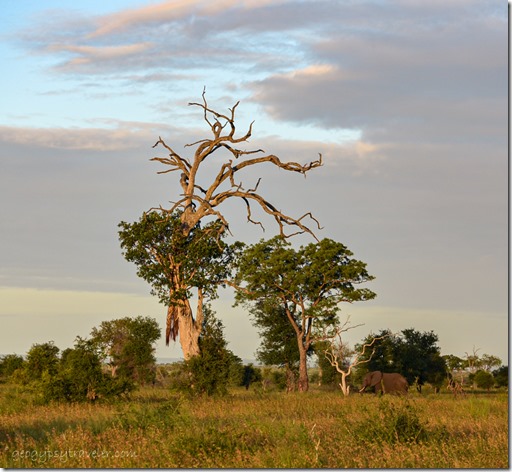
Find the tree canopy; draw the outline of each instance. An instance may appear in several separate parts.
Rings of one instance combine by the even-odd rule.
[[[128,317],[102,322],[98,328],[94,328],[91,332],[91,340],[98,350],[102,359],[108,361],[111,368],[112,375],[131,379],[141,384],[153,381],[156,361],[153,344],[160,338],[160,329],[155,319],[140,316],[135,318]]]
[[[237,271],[235,279],[237,303],[247,303],[260,302],[273,304],[282,308],[295,333],[300,360],[299,375],[299,391],[306,391],[308,387],[306,356],[313,340],[312,331],[314,323],[319,327],[336,322],[339,303],[369,300],[375,297],[375,293],[366,288],[355,288],[360,284],[374,279],[366,270],[366,264],[352,258],[352,252],[343,244],[327,239],[301,247],[296,250],[292,248],[290,243],[280,237],[275,237],[267,241],[262,240],[258,243],[247,247],[237,262]]]
[[[394,335],[388,330],[382,330],[377,336],[383,336],[375,344],[375,350],[371,359],[364,365],[364,369],[368,371],[397,372],[402,374],[407,380],[409,384],[417,384],[419,391],[426,381],[436,386],[442,384],[446,378],[447,368],[445,359],[440,354],[440,348],[437,344],[438,336],[432,331],[423,333],[411,328],[402,330],[400,334]],[[367,337],[364,342],[368,342],[371,338]]]
[[[120,222],[119,236],[124,257],[137,266],[137,275],[147,281],[152,287],[151,293],[159,298],[160,302],[168,307],[168,320],[166,334],[166,345],[170,339],[176,340],[180,328],[176,312],[177,308],[187,303],[192,294],[192,290],[196,289],[201,303],[198,307],[197,322],[202,322],[202,297],[215,298],[218,285],[228,277],[234,252],[237,245],[229,246],[222,241],[223,234],[219,234],[220,222],[212,222],[203,227],[198,223],[185,234],[182,230],[181,212],[177,211],[172,214],[163,214],[157,210],[145,214],[135,223]]]

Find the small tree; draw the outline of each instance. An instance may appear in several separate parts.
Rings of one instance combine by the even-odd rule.
[[[251,384],[262,380],[262,374],[260,368],[255,368],[251,362],[250,364],[243,366],[243,372],[241,385],[245,387],[247,391]]]
[[[496,356],[487,354],[484,354],[480,357],[479,362],[479,367],[487,372],[490,372],[495,369],[501,366],[502,362],[502,360]]]
[[[113,377],[118,376],[131,379],[143,385],[154,380],[156,365],[156,359],[154,355],[154,343],[160,338],[160,329],[155,319],[140,316],[135,318],[126,317],[120,319],[102,322],[99,328],[93,328],[91,335],[92,340],[99,350],[101,357],[109,363]]]
[[[349,325],[350,316],[343,325],[336,326],[332,329],[330,334],[325,334],[320,338],[325,343],[323,353],[325,357],[341,376],[341,382],[339,385],[344,396],[348,396],[350,391],[350,387],[347,383],[347,378],[355,367],[370,362],[375,352],[374,346],[376,342],[383,339],[383,337],[375,337],[369,342],[365,343],[360,347],[360,351],[351,350],[347,344],[342,339],[342,333],[362,325],[352,326]],[[368,349],[373,347],[373,350],[367,355]]]
[[[52,376],[57,373],[59,364],[59,348],[55,346],[53,341],[40,344],[33,344],[27,354],[26,363],[24,368],[26,381],[32,381],[41,379],[44,373],[45,374]]]
[[[299,370],[298,391],[307,391],[309,387],[307,367],[307,353],[313,343],[313,324],[318,329],[336,323],[339,303],[368,300],[374,298],[376,294],[367,289],[358,289],[354,286],[374,279],[366,270],[366,264],[351,258],[353,254],[342,244],[326,238],[316,244],[310,244],[297,250],[292,249],[288,243],[278,236],[268,241],[262,241],[247,248],[237,262],[237,274],[235,283],[238,289],[236,294],[237,302],[249,303],[266,302],[281,306],[295,333],[299,355]]]
[[[495,382],[498,387],[507,387],[509,382],[508,367],[509,366],[502,366],[492,372],[493,376],[494,376]]]
[[[461,385],[464,383],[464,371],[466,364],[465,360],[455,355],[450,354],[442,356],[445,361],[448,371],[455,380],[458,376],[458,380]]]
[[[478,388],[489,390],[493,387],[495,382],[494,377],[491,373],[484,370],[478,370],[474,375],[473,379]]]
[[[133,390],[134,386],[132,382],[125,378],[113,378],[103,372],[101,361],[94,342],[77,337],[74,348],[63,350],[56,374],[52,375],[45,371],[37,388],[46,402],[53,401],[64,401],[71,402],[94,401],[100,397],[106,398],[123,394]]]
[[[224,328],[221,320],[217,319],[213,311],[205,305],[203,327],[201,336],[199,339],[200,351],[200,355],[191,358],[185,362],[185,371],[189,373],[190,385],[193,392],[197,394],[206,394],[207,396],[218,395],[225,395],[230,381],[230,376],[232,364],[237,359],[231,351],[227,349],[227,343],[224,337]]]
[[[25,362],[22,356],[15,354],[9,354],[2,357],[0,361],[0,376],[7,378],[11,377],[15,371],[24,367]]]

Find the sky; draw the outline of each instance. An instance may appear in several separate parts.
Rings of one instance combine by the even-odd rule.
[[[133,222],[151,207],[168,206],[179,197],[178,175],[156,173],[164,169],[150,158],[166,156],[161,149],[151,149],[160,136],[181,154],[191,156],[185,145],[210,136],[200,109],[187,104],[200,101],[204,88],[209,106],[224,113],[239,100],[236,117],[237,131],[241,136],[254,119],[249,147],[278,155],[284,161],[309,162],[322,153],[324,165],[303,176],[266,167],[243,174],[247,187],[262,176],[259,191],[284,212],[297,217],[310,211],[324,227],[315,234],[345,244],[376,278],[366,286],[378,294],[374,301],[340,306],[340,318],[358,326],[346,333],[346,342],[352,345],[383,329],[435,331],[442,354],[492,353],[508,364],[508,22],[507,3],[502,0],[174,0],[170,1],[114,0],[105,1],[29,0],[3,3],[3,19],[0,25],[1,94],[0,121],[0,353],[25,354],[32,344],[53,340],[60,349],[72,346],[76,336],[85,337],[103,321],[128,316],[152,316],[164,327],[166,310],[150,293],[150,287],[136,275],[136,268],[122,257],[117,234],[119,221]],[[252,359],[261,340],[246,311],[233,307],[233,293],[226,288],[212,304],[223,323],[230,350],[244,359]],[[246,222],[245,205],[233,201],[223,209],[235,239],[253,243],[279,233],[273,221],[260,214],[265,230]],[[166,346],[162,336],[156,350],[158,358],[181,357],[179,344]],[[222,163],[222,156],[205,166],[205,181]],[[301,235],[291,241],[297,246],[315,241]]]

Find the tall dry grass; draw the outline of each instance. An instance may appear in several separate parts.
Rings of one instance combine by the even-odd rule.
[[[439,468],[508,468],[508,398],[506,394],[481,395],[458,398],[448,395],[410,395],[407,399],[367,395],[342,398],[339,392],[312,391],[306,394],[265,393],[240,390],[225,398],[190,399],[158,388],[147,388],[134,395],[131,400],[107,404],[38,406],[28,394],[13,394],[12,387],[2,385],[0,393],[0,439],[1,443],[0,466],[12,468],[112,468]]]

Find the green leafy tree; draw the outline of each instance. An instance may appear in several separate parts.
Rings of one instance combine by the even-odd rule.
[[[99,350],[102,359],[108,360],[113,376],[128,378],[142,385],[154,381],[156,369],[156,358],[154,354],[154,344],[160,337],[160,329],[155,319],[140,316],[135,318],[128,317],[102,322],[98,328],[93,328],[91,335],[92,340]]]
[[[494,377],[491,373],[484,370],[479,370],[473,375],[473,379],[472,379],[478,388],[489,390],[494,386],[495,381]]]
[[[0,375],[3,377],[8,378],[12,376],[16,370],[24,368],[25,362],[22,356],[15,354],[9,354],[2,357],[0,361]]]
[[[428,381],[438,389],[446,377],[447,371],[446,364],[440,353],[440,347],[437,345],[438,341],[438,336],[432,331],[423,333],[411,328],[402,331],[397,344],[397,363],[401,366],[400,371],[410,384],[416,383],[420,392],[423,385]]]
[[[282,238],[276,237],[267,241],[262,241],[246,248],[242,256],[238,260],[236,281],[237,289],[236,298],[238,303],[269,302],[282,307],[295,333],[299,355],[299,368],[298,391],[307,391],[309,387],[307,367],[307,353],[313,342],[313,324],[318,328],[337,322],[338,303],[368,300],[374,298],[375,294],[367,289],[359,289],[354,286],[374,279],[366,270],[366,266],[363,262],[353,259],[352,254],[343,244],[327,239],[295,250]]]
[[[399,372],[402,367],[397,360],[397,345],[398,343],[397,336],[387,329],[383,329],[376,335],[370,334],[365,338],[361,344],[356,344],[355,350],[362,353],[364,344],[369,344],[376,338],[373,344],[371,352],[365,350],[360,359],[365,362],[358,367],[358,378],[362,377],[366,372],[379,371],[387,373],[392,372]]]
[[[26,363],[24,369],[25,377],[28,382],[41,379],[44,373],[45,374],[52,376],[57,373],[59,364],[59,349],[52,341],[45,343],[32,345],[26,356]]]
[[[496,356],[487,354],[484,354],[480,357],[479,362],[480,369],[490,372],[494,369],[499,368],[502,364],[502,360]]]
[[[138,222],[131,223],[121,222],[119,234],[124,257],[137,266],[137,275],[147,281],[152,287],[151,293],[159,298],[159,301],[168,307],[166,335],[166,344],[177,339],[178,333],[185,360],[199,353],[198,341],[202,326],[204,297],[215,299],[217,287],[230,275],[230,263],[237,245],[229,246],[222,241],[223,234],[219,235],[221,224],[215,221],[202,228],[199,222],[184,234],[182,228],[181,213],[177,211],[168,215],[158,211],[152,211],[143,215]],[[190,301],[195,290],[198,300],[197,310],[194,316]]]
[[[254,303],[247,306],[251,315],[253,324],[257,327],[259,332],[261,343],[256,352],[256,357],[263,365],[280,367],[285,369],[286,379],[286,390],[289,391],[295,390],[298,373],[298,369],[300,357],[297,347],[297,336],[295,331],[287,316],[285,307],[280,304],[276,304],[274,300],[259,300]],[[307,351],[308,356],[312,354],[312,346]],[[300,320],[294,320],[298,323]]]
[[[492,373],[494,377],[496,385],[500,387],[508,387],[509,380],[508,369],[509,371],[508,366],[502,366],[497,369],[495,369]]]
[[[262,380],[262,374],[260,369],[254,366],[251,362],[250,364],[244,366],[243,371],[242,380],[240,385],[245,387],[247,391],[251,384],[258,382]]]
[[[230,381],[230,375],[233,371],[232,367],[233,363],[238,364],[238,359],[227,347],[227,343],[224,337],[224,328],[221,320],[215,317],[214,313],[209,306],[205,306],[202,334],[199,339],[200,351],[200,355],[193,357],[186,361],[184,365],[189,377],[191,390],[196,394],[206,394],[207,396],[220,395],[225,395]]]
[[[77,337],[74,348],[63,350],[56,373],[52,375],[45,371],[37,388],[46,402],[53,401],[64,401],[71,402],[94,401],[99,398],[106,398],[123,394],[133,390],[134,386],[133,382],[125,378],[113,378],[102,371],[102,364],[94,342]]]
[[[367,371],[397,372],[403,375],[410,385],[415,384],[420,392],[423,385],[428,381],[438,388],[445,382],[447,371],[446,362],[440,354],[440,348],[437,344],[438,336],[432,332],[420,332],[411,328],[403,330],[399,335],[391,335],[390,330],[382,330],[379,336],[387,336],[375,342],[375,350],[373,356],[362,368]],[[365,338],[365,342],[370,342],[373,336]]]
[[[339,375],[335,367],[325,355],[325,351],[330,348],[330,343],[326,340],[314,342],[314,351],[317,355],[318,362],[318,366],[320,370],[321,376],[321,381],[322,385],[334,385],[338,383]]]
[[[151,159],[166,166],[165,170],[158,172],[180,176],[176,186],[178,197],[170,209],[161,210],[172,219],[176,215],[179,220],[179,228],[182,238],[174,237],[171,242],[178,240],[180,250],[162,252],[169,261],[152,265],[158,268],[157,273],[150,275],[149,279],[168,289],[168,297],[174,302],[169,305],[167,317],[167,338],[171,337],[175,340],[179,330],[179,337],[185,360],[200,354],[198,342],[202,325],[202,293],[209,285],[200,280],[195,286],[194,276],[182,267],[188,261],[199,273],[202,269],[193,255],[195,251],[189,244],[202,240],[193,235],[208,226],[206,222],[212,219],[218,241],[229,228],[229,224],[221,211],[226,201],[240,200],[246,207],[248,221],[262,226],[260,222],[254,220],[251,205],[257,206],[274,219],[279,226],[281,235],[285,235],[284,227],[294,227],[298,233],[313,233],[304,223],[306,216],[312,217],[310,213],[296,219],[283,213],[258,192],[259,179],[250,179],[257,184],[248,190],[237,180],[244,169],[252,169],[256,166],[267,163],[277,168],[305,175],[308,171],[322,165],[322,159],[303,165],[293,162],[283,162],[274,154],[255,156],[255,154],[264,153],[263,149],[247,150],[242,148],[252,133],[252,122],[244,136],[236,136],[235,113],[238,103],[231,108],[227,114],[219,113],[209,106],[203,93],[203,102],[188,104],[200,108],[212,135],[185,146],[194,149],[191,159],[177,152],[160,137],[154,147],[161,146],[168,155]],[[192,286],[198,290],[198,307],[195,317],[190,305],[188,292]],[[157,247],[165,247],[169,238],[165,238],[156,245],[150,244],[150,254]],[[204,172],[204,165],[214,165],[218,162],[217,172],[212,166]],[[162,271],[163,266],[168,266],[171,277]],[[200,250],[200,259],[209,261]],[[215,246],[207,244],[209,250],[216,251]],[[123,230],[131,231],[126,225]],[[124,249],[128,249],[134,245],[130,244]]]

